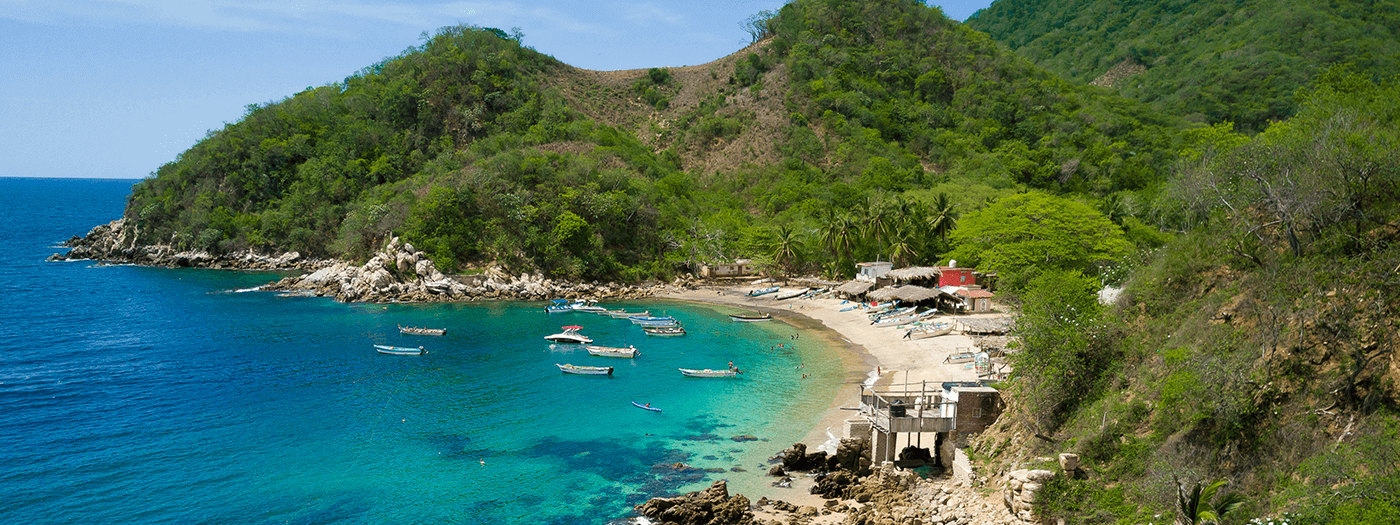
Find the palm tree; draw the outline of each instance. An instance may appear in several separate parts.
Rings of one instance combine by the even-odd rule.
[[[955,228],[959,217],[958,213],[955,209],[956,205],[953,204],[945,192],[940,192],[937,197],[929,214],[927,220],[928,225],[939,238],[946,243],[946,237],[948,232]]]
[[[913,243],[911,228],[906,225],[902,225],[896,228],[892,237],[891,254],[891,260],[900,266],[904,266],[908,259],[918,256]]]
[[[1227,483],[1224,479],[1203,487],[1200,481],[1195,482],[1190,488],[1174,476],[1173,480],[1177,487],[1177,505],[1178,517],[1175,525],[1218,525],[1221,518],[1225,515],[1238,509],[1244,502],[1244,497],[1237,493],[1224,494],[1212,505],[1209,501],[1216,499],[1217,491]]]
[[[822,240],[826,247],[834,252],[839,256],[843,255],[847,258],[851,258],[859,232],[859,224],[848,215],[844,215],[830,217],[823,231],[823,236]]]
[[[877,249],[876,259],[878,260],[883,252],[883,240],[889,235],[892,225],[893,215],[889,209],[881,203],[877,203],[872,200],[866,207],[865,214],[863,218],[865,234],[877,242]]]
[[[774,239],[772,245],[772,257],[775,264],[783,271],[785,281],[787,268],[796,257],[800,244],[800,240],[797,232],[790,225],[780,225],[774,232]]]

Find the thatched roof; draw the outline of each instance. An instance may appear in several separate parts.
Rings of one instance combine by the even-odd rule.
[[[850,295],[857,295],[865,292],[874,286],[874,283],[862,281],[851,281],[835,289],[835,292]]]
[[[896,282],[907,282],[917,280],[936,279],[941,275],[941,271],[936,267],[911,267],[892,270],[884,275]]]
[[[906,302],[919,302],[937,298],[943,293],[938,290],[918,286],[907,285],[903,286],[896,286],[883,288],[869,294],[869,298],[882,301],[895,300],[895,299]]]

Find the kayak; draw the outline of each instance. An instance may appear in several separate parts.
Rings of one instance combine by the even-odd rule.
[[[651,407],[646,405],[635,402],[632,402],[633,405],[639,408],[650,411],[661,412],[660,408]]]

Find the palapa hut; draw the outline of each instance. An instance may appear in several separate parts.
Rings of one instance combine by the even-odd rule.
[[[866,294],[871,288],[875,286],[873,282],[859,281],[850,281],[834,290],[837,296],[843,297],[847,299],[856,299]]]
[[[892,270],[884,276],[897,284],[908,284],[937,287],[941,275],[941,271],[938,267],[918,266]]]
[[[940,290],[911,285],[885,287],[870,293],[866,295],[873,300],[884,301],[896,300],[911,304],[923,304],[943,309],[949,300],[945,293]]]

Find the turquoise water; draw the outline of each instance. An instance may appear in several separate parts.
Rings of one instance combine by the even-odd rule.
[[[444,305],[367,305],[249,290],[279,277],[274,274],[43,262],[59,242],[119,216],[132,181],[0,179],[0,203],[11,220],[0,253],[0,414],[0,523],[604,523],[629,516],[631,506],[652,497],[696,489],[714,479],[754,478],[767,469],[766,459],[808,433],[842,381],[843,367],[815,336],[781,323],[735,323],[711,307],[659,300],[606,304],[677,316],[691,333],[683,338],[649,338],[628,321],[580,313],[545,315],[542,303],[497,302]],[[576,323],[600,345],[636,345],[642,355],[634,360],[590,356],[581,348],[554,346],[541,338]],[[731,361],[747,372],[737,379],[684,379],[676,368],[721,368]],[[554,363],[616,366],[614,377],[562,375]],[[426,347],[424,356],[391,356],[374,353],[373,343]],[[443,337],[399,335],[397,324],[448,328]],[[676,471],[678,462],[719,472]],[[660,413],[636,409],[630,402],[651,403]]]

